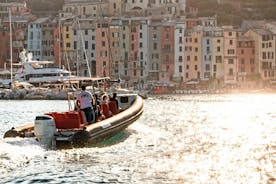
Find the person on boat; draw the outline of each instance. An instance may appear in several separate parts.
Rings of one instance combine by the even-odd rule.
[[[110,97],[110,101],[115,101],[117,106],[117,109],[119,109],[118,100],[116,99],[117,95],[117,93],[113,93],[111,99]]]
[[[94,123],[95,121],[95,113],[93,109],[94,99],[92,95],[89,91],[86,91],[86,87],[84,86],[81,87],[81,91],[77,96],[77,106],[79,106],[80,110],[84,112],[86,117],[86,121],[89,123]]]
[[[118,101],[116,97],[117,97],[117,93],[113,93],[112,96],[109,101],[110,101],[109,104],[110,111],[111,111],[113,115],[114,115],[118,113],[119,113],[119,106]]]
[[[103,94],[102,97],[101,105],[103,113],[103,114],[105,117],[106,118],[111,117],[112,115],[112,113],[109,108],[109,96],[107,94]]]

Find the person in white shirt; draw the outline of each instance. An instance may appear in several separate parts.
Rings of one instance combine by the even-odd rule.
[[[94,99],[92,95],[89,91],[86,91],[86,87],[84,86],[82,86],[81,89],[82,89],[80,93],[77,96],[77,105],[80,109],[81,110],[85,113],[86,119],[88,123],[94,123],[95,121],[95,116],[94,111],[92,107],[93,103],[94,103]]]

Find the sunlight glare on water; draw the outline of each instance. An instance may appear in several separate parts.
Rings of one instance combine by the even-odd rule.
[[[276,144],[276,126],[275,122],[276,112],[276,95],[272,94],[260,95],[245,94],[241,95],[201,95],[167,96],[151,97],[145,100],[145,108],[143,116],[139,119],[126,130],[94,146],[78,149],[47,151],[41,148],[37,142],[29,140],[11,140],[1,139],[0,144],[0,162],[2,166],[0,170],[4,182],[39,182],[58,183],[63,182],[102,183],[243,183],[248,184],[275,183]],[[42,112],[61,110],[66,105],[66,101],[44,101],[47,106],[43,106],[38,110],[34,109],[28,112],[23,108],[18,109],[16,118],[19,118],[21,109],[25,114],[25,120],[29,121]],[[0,129],[2,134],[13,125],[13,117],[0,114],[0,122],[6,125]],[[20,102],[9,102],[11,108],[5,108],[6,113],[12,114],[13,110],[12,105],[23,106]],[[25,105],[39,106],[39,102],[26,101]],[[0,108],[5,102],[0,101]]]

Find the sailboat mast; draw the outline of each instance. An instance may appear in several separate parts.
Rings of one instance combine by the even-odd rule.
[[[11,8],[9,8],[9,21],[10,35],[10,75],[11,85],[13,81],[13,64],[12,60],[13,62],[12,51],[12,33],[11,18]]]

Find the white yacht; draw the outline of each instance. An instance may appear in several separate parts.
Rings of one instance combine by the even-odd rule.
[[[51,67],[47,67],[47,65],[53,63],[52,61],[44,61],[32,60],[33,56],[32,53],[27,53],[25,49],[19,55],[23,68],[16,74],[15,75],[14,80],[16,81],[23,82],[27,82],[31,84],[36,85],[49,84],[62,83],[62,82],[72,78],[77,78],[77,77],[70,74],[72,73],[64,69],[62,69]]]

